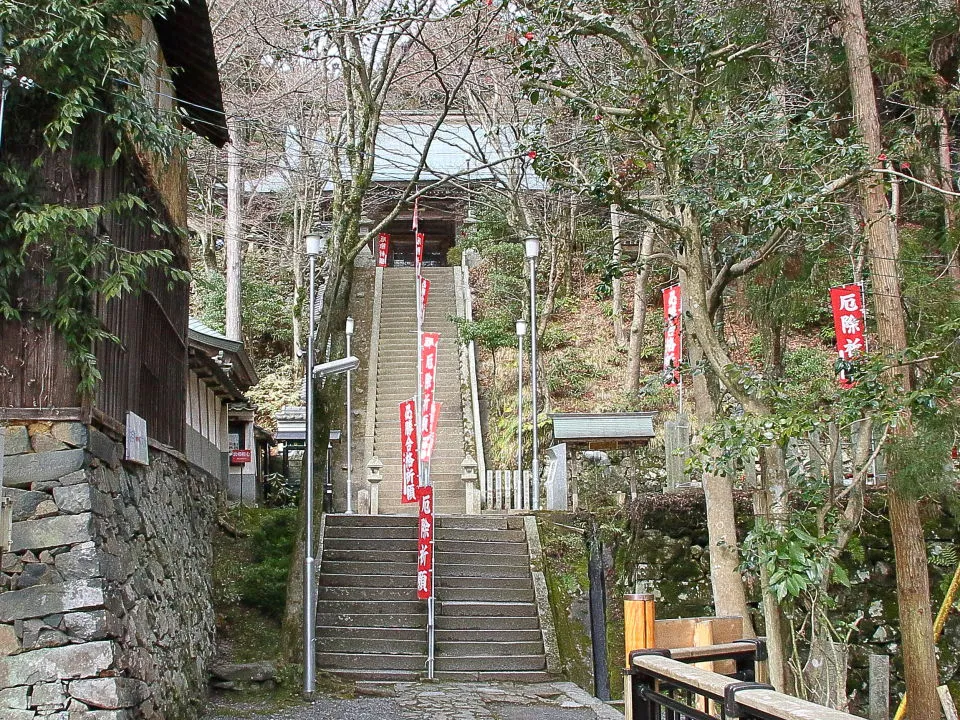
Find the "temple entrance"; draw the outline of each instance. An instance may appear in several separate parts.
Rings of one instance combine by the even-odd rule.
[[[425,242],[423,260],[423,265],[429,267],[448,267],[447,252],[454,246],[456,223],[451,219],[440,219],[420,218],[420,230],[424,235]],[[384,231],[390,234],[390,248],[387,260],[387,267],[412,267],[415,263],[415,238],[410,217],[393,220]],[[372,247],[372,253],[376,257],[376,247]]]

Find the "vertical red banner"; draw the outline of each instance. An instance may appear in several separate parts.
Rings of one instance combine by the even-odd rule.
[[[387,265],[389,251],[390,237],[389,233],[378,233],[378,254],[377,267],[386,267]]]
[[[419,509],[417,530],[418,544],[417,562],[418,566],[417,575],[417,591],[418,599],[428,599],[432,596],[433,573],[434,527],[434,516],[433,487],[425,486],[417,489],[417,499],[419,503]]]
[[[421,400],[423,411],[423,420],[426,421],[433,405],[436,381],[437,361],[437,352],[439,340],[439,333],[433,333],[423,332],[421,336],[420,369],[421,391]],[[424,421],[420,426],[426,430],[430,426]]]
[[[419,277],[420,287],[420,295],[417,310],[419,323],[422,325],[428,300],[430,287],[430,282],[427,278]]]
[[[438,402],[433,402],[431,407],[427,409],[424,415],[424,435],[422,445],[422,461],[429,464],[435,446],[439,415],[442,408],[442,403]]]
[[[419,231],[415,233],[415,249],[416,257],[415,261],[418,274],[422,263],[424,250],[425,238],[425,234]]]
[[[413,398],[400,403],[399,407],[400,415],[401,458],[402,480],[402,493],[401,502],[406,503],[416,502],[416,491],[419,484],[419,467],[418,438],[416,418],[416,402]]]
[[[835,327],[836,345],[839,357],[843,360],[850,360],[865,351],[864,320],[864,314],[862,290],[859,284],[849,284],[830,289],[831,302]],[[839,381],[845,387],[851,387],[852,383],[841,374]]]
[[[681,318],[682,310],[682,301],[680,284],[663,289],[664,321],[664,346],[663,365],[665,384],[669,386],[677,385],[680,381],[680,366],[682,358]]]

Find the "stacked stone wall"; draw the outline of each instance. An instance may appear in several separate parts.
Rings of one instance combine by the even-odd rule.
[[[9,720],[48,718],[63,720],[150,720],[195,717],[206,683],[206,669],[215,647],[211,581],[212,553],[211,535],[221,497],[217,481],[173,453],[151,448],[150,466],[122,462],[123,446],[101,432],[81,423],[38,423],[8,426],[4,454],[4,493],[15,501],[12,549],[0,559],[0,717]]]

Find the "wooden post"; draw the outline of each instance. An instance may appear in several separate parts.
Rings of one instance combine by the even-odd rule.
[[[651,593],[640,593],[638,594],[628,594],[624,596],[625,650],[625,664],[629,669],[629,656],[632,651],[654,647],[655,602]]]

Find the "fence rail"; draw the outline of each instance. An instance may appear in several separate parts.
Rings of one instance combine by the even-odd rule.
[[[532,476],[530,471],[508,470],[487,470],[481,490],[483,501],[483,509],[490,510],[532,510]]]
[[[730,717],[745,720],[858,720],[857,716],[835,710],[777,692],[771,686],[753,681],[755,661],[762,659],[759,646],[743,642],[699,648],[686,648],[675,650],[644,650],[631,653],[630,667],[626,672],[629,689],[627,720],[725,720]],[[737,671],[733,677],[709,671],[687,663],[731,659],[736,661]]]

